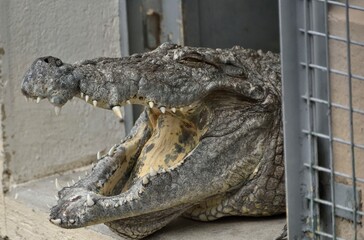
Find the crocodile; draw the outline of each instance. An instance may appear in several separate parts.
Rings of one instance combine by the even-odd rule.
[[[58,193],[58,203],[50,210],[50,222],[64,228],[77,228],[103,223],[119,235],[131,239],[141,239],[164,227],[175,218],[181,216],[201,221],[210,221],[229,216],[268,216],[285,213],[283,146],[281,110],[281,84],[280,59],[278,54],[242,48],[238,46],[228,49],[216,49],[181,46],[165,42],[154,51],[118,58],[101,57],[69,64],[55,57],[49,56],[36,59],[23,78],[21,90],[26,97],[38,101],[48,99],[58,113],[63,105],[73,97],[77,97],[94,106],[113,111],[118,117],[122,117],[121,108],[129,103],[146,106],[128,136],[114,146],[104,155],[98,154],[91,172],[71,186],[62,188]]]

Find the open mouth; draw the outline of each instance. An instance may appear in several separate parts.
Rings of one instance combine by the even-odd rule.
[[[158,173],[162,173],[169,172],[183,164],[186,156],[191,153],[198,144],[206,129],[206,123],[208,116],[208,110],[204,107],[192,107],[177,110],[165,109],[160,110],[156,107],[146,108],[144,122],[145,127],[142,132],[136,132],[131,141],[126,140],[120,146],[125,149],[125,154],[126,160],[124,166],[117,169],[114,174],[107,179],[101,186],[99,193],[105,195],[112,195],[119,194],[126,191],[136,182],[141,179],[144,184],[148,183],[148,176],[154,176]],[[107,155],[110,156],[119,146],[117,145],[110,149]]]
[[[121,118],[121,107],[129,103],[145,105],[145,109],[137,121],[130,134],[120,143],[115,145],[104,155],[97,154],[98,160],[90,173],[72,186],[63,188],[59,193],[58,204],[51,209],[50,222],[65,228],[76,228],[99,223],[104,223],[117,233],[128,238],[140,239],[158,230],[180,215],[203,221],[210,221],[226,216],[263,216],[281,213],[285,211],[282,151],[282,132],[280,102],[280,73],[279,56],[271,53],[265,54],[237,47],[225,50],[182,47],[171,44],[164,44],[152,52],[121,58],[100,58],[67,65],[55,57],[38,58],[25,75],[22,86],[22,94],[37,101],[47,98],[59,113],[61,107],[73,97],[78,97],[95,106],[113,111],[117,116]]]

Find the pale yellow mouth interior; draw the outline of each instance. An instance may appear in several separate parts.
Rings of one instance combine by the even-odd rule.
[[[174,168],[180,164],[181,164],[186,155],[192,151],[198,143],[199,140],[202,133],[194,124],[187,120],[173,116],[169,113],[166,114],[152,115],[158,119],[153,119],[155,125],[153,133],[151,137],[145,145],[138,160],[138,164],[135,170],[137,177],[142,177],[151,172],[159,172],[164,170],[167,171]]]
[[[142,179],[144,176],[172,170],[181,165],[188,154],[192,152],[199,142],[201,137],[204,133],[206,129],[199,129],[195,124],[185,113],[179,113],[175,114],[167,112],[163,114],[156,110],[150,109],[149,115],[149,121],[144,123],[148,128],[152,128],[152,134],[143,147],[125,185],[122,188],[121,192],[128,190],[134,184],[137,179]],[[140,143],[143,133],[143,129],[140,129],[132,140],[124,143],[126,159],[120,165],[114,174],[108,180],[104,187],[101,194],[110,195],[123,174],[127,171],[130,160],[137,154],[137,147]]]

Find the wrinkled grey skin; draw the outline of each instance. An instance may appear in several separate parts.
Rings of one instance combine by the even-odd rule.
[[[183,47],[165,43],[152,52],[120,58],[99,58],[69,65],[54,57],[38,58],[25,75],[22,85],[22,92],[29,98],[47,98],[55,106],[60,107],[74,97],[89,96],[89,103],[96,99],[97,106],[107,109],[125,105],[127,100],[135,104],[142,104],[146,106],[130,135],[97,162],[91,173],[72,186],[60,190],[58,204],[51,209],[50,221],[64,228],[77,228],[100,223],[104,223],[122,236],[135,239],[140,239],[158,230],[180,215],[202,221],[210,221],[226,216],[268,216],[285,212],[284,174],[282,144],[280,60],[279,56],[270,52],[264,53],[237,47],[225,50],[217,49]],[[167,118],[187,119],[200,133],[198,141],[179,163],[166,167],[152,166],[150,172],[139,176],[136,169],[143,166],[142,152],[147,153],[152,146],[147,144],[154,132],[163,128],[163,122]],[[185,144],[189,136],[182,131],[177,144]],[[157,119],[158,125],[153,125],[151,119]],[[161,107],[165,107],[166,112],[162,113]],[[151,109],[148,102],[154,102]]]

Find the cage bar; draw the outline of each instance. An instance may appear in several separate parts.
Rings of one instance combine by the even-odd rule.
[[[364,74],[357,61],[359,54],[364,55],[364,35],[352,34],[358,26],[354,25],[351,14],[362,14],[363,22],[355,23],[364,28],[364,6],[357,0],[293,0],[280,0],[281,50],[283,94],[283,109],[285,150],[288,230],[289,239],[362,239],[364,235],[362,220],[364,213],[362,209],[362,193],[361,189],[364,185],[364,175],[357,168],[364,168],[364,163],[359,161],[364,148],[364,142],[357,131],[359,125],[364,130],[364,107],[358,103],[354,92],[357,85],[364,80]],[[336,16],[341,25],[337,27],[332,23]],[[338,93],[342,95],[342,99],[337,98]],[[345,86],[342,90],[338,86]],[[340,57],[338,62],[338,52]]]

